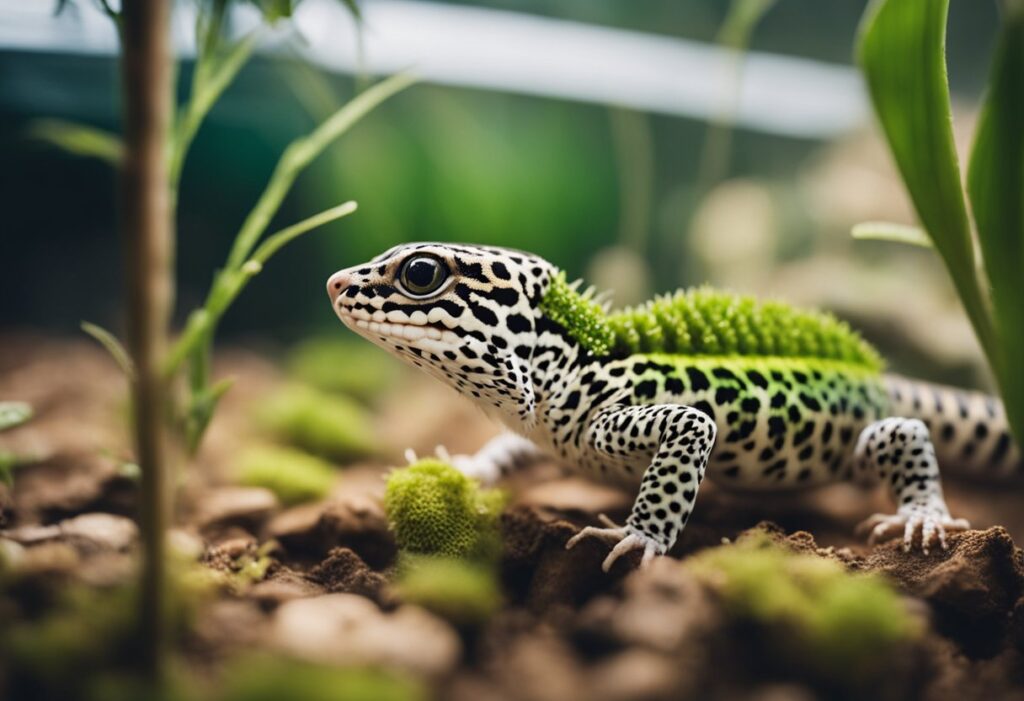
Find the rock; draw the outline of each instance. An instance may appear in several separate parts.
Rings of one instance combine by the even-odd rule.
[[[278,498],[268,489],[257,487],[219,487],[206,492],[201,498],[196,507],[195,521],[204,531],[233,526],[237,526],[251,530],[257,530],[279,506]]]
[[[363,595],[378,602],[383,600],[387,581],[385,577],[371,570],[363,560],[351,549],[339,547],[331,550],[327,559],[313,568],[308,574],[308,578],[331,593],[350,593]]]
[[[271,610],[288,601],[315,596],[319,596],[327,592],[324,588],[298,573],[286,568],[282,567],[276,570],[265,580],[257,583],[248,589],[247,595],[253,599],[265,610]]]
[[[19,523],[50,522],[90,511],[99,511],[128,515],[133,512],[137,493],[137,482],[123,475],[118,464],[91,451],[58,453],[42,461],[19,468],[17,489],[13,490],[13,508]]]
[[[906,591],[927,601],[933,609],[936,628],[959,644],[964,653],[973,658],[985,658],[996,654],[1002,647],[1012,621],[1014,608],[1024,591],[1024,555],[1003,528],[996,527],[983,531],[971,531],[950,535],[948,552],[936,551],[926,556],[916,549],[904,553],[901,543],[891,542],[877,547],[866,561],[867,567],[885,572]]]
[[[511,638],[503,648],[495,651],[496,656],[488,666],[505,691],[504,697],[525,701],[582,701],[589,698],[585,670],[569,645],[549,629],[539,628]]]
[[[138,528],[132,520],[125,517],[104,513],[92,513],[83,515],[61,522],[60,529],[63,537],[72,542],[85,542],[100,549],[123,551],[135,543],[138,537]]]
[[[205,545],[202,539],[197,535],[187,530],[180,528],[173,528],[168,531],[167,536],[167,543],[170,550],[186,559],[194,561],[198,561],[205,551]]]
[[[677,659],[643,650],[629,650],[613,656],[600,664],[588,676],[590,691],[586,697],[600,701],[637,701],[679,698],[695,698],[695,694],[682,687],[680,676],[681,666]]]
[[[709,599],[706,590],[682,562],[663,557],[654,560],[648,567],[634,571],[623,580],[621,597],[602,596],[590,602],[579,616],[579,633],[607,643],[673,654],[686,650],[686,664],[698,663],[703,654],[696,642],[705,638],[722,625],[717,605]]]
[[[515,501],[517,505],[535,507],[570,518],[587,517],[594,517],[602,513],[611,515],[628,514],[632,504],[632,498],[628,492],[582,478],[573,477],[536,483],[520,493]]]
[[[126,517],[103,513],[92,513],[81,515],[50,526],[26,526],[4,532],[5,537],[27,546],[58,540],[65,542],[84,552],[90,552],[99,550],[124,551],[134,544],[138,537],[138,529],[134,522]]]
[[[368,599],[354,594],[338,593],[286,602],[277,609],[272,622],[270,642],[283,652],[323,664],[353,666],[370,665],[405,671],[417,675],[439,677],[454,669],[461,657],[461,644],[454,630],[441,620],[417,607],[403,606],[391,613],[383,613]]]
[[[267,528],[268,537],[278,540],[289,554],[321,558],[337,546],[349,547],[374,569],[383,569],[392,563],[398,551],[380,502],[368,495],[352,494],[324,503],[302,505],[284,511],[271,520]]]

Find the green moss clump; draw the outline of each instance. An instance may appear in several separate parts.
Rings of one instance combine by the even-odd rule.
[[[498,490],[484,490],[474,481],[450,465],[434,459],[425,459],[407,467],[393,471],[387,481],[384,504],[391,527],[394,531],[399,548],[408,553],[488,560],[496,559],[500,549],[498,518],[504,503],[504,495]]]
[[[489,619],[500,607],[502,598],[494,567],[489,565],[453,558],[410,555],[405,555],[402,559],[397,582],[398,592],[405,601],[422,606],[456,625],[473,625],[482,623]]]
[[[392,386],[403,370],[401,364],[393,357],[370,344],[341,339],[315,338],[297,345],[289,353],[286,364],[290,376],[303,383],[324,391],[344,394],[368,403],[376,400]]]
[[[412,679],[382,670],[363,668],[340,668],[314,664],[277,656],[254,653],[236,659],[223,674],[222,692],[215,696],[217,701],[336,701],[340,699],[347,701],[426,701],[427,695],[423,686]]]
[[[736,544],[710,549],[688,560],[688,567],[720,594],[726,608],[734,618],[755,623],[776,634],[782,650],[826,674],[858,678],[877,673],[898,654],[897,648],[921,635],[922,627],[890,585],[879,575],[848,572],[840,563],[810,554],[796,553],[772,541],[764,533],[742,537]]]
[[[374,454],[373,432],[368,413],[363,407],[344,397],[327,395],[307,387],[289,386],[269,396],[257,409],[255,417],[258,425],[281,441],[327,459],[342,462]]]
[[[248,449],[240,455],[236,468],[239,482],[245,485],[263,487],[272,490],[285,505],[292,505],[325,497],[334,483],[337,473],[330,464],[319,458],[294,449],[275,446],[260,445]]]
[[[827,313],[797,309],[786,304],[705,288],[698,288],[659,297],[640,306],[607,315],[600,305],[575,291],[561,274],[554,276],[540,306],[550,319],[560,325],[585,348],[595,355],[628,355],[636,353],[658,353],[694,356],[771,356],[841,361],[860,366],[871,371],[880,371],[884,365],[877,352],[844,322]]]
[[[596,355],[605,355],[612,349],[615,339],[604,310],[598,303],[581,295],[567,282],[564,273],[560,272],[552,277],[550,284],[541,302],[541,309],[553,321],[565,328],[576,341]]]

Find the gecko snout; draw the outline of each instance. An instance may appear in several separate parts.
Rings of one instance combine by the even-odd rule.
[[[328,295],[331,300],[332,304],[335,304],[340,296],[350,284],[351,276],[347,270],[342,270],[331,275],[327,282],[327,289]]]

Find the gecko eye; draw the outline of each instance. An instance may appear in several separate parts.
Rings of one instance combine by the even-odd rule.
[[[420,255],[410,258],[402,267],[399,277],[400,282],[405,289],[414,296],[425,296],[436,291],[448,277],[449,273],[446,267],[437,259],[433,257]]]

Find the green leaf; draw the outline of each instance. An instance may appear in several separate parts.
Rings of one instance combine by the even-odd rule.
[[[919,218],[947,267],[980,341],[990,356],[993,343],[991,323],[979,280],[953,136],[945,60],[945,29],[949,0],[874,0],[866,11],[859,41],[859,56],[873,105]]]
[[[256,250],[250,259],[243,267],[243,272],[257,273],[266,262],[281,248],[299,236],[325,224],[346,216],[356,211],[358,204],[354,201],[350,201],[326,210],[270,235]]]
[[[118,339],[110,332],[97,325],[87,322],[82,322],[80,328],[103,346],[107,350],[124,373],[130,380],[135,378],[135,370],[132,361],[127,351]]]
[[[28,132],[29,137],[43,141],[78,156],[98,158],[116,167],[120,164],[123,154],[123,146],[119,137],[108,132],[86,125],[59,119],[40,119],[33,122],[30,126]]]
[[[985,267],[990,284],[999,343],[999,361],[996,368],[1008,413],[1018,440],[1024,440],[1024,373],[1020,372],[1019,362],[1024,356],[1024,212],[1024,2],[1008,2],[989,82],[989,91],[982,109],[968,172],[968,189]]]
[[[28,421],[33,416],[33,409],[28,403],[15,401],[8,401],[4,402],[0,402],[0,432],[20,425]]]
[[[852,237],[859,240],[879,240],[902,243],[927,248],[933,248],[933,244],[927,233],[921,228],[888,222],[874,221],[869,221],[856,224],[851,231]]]

